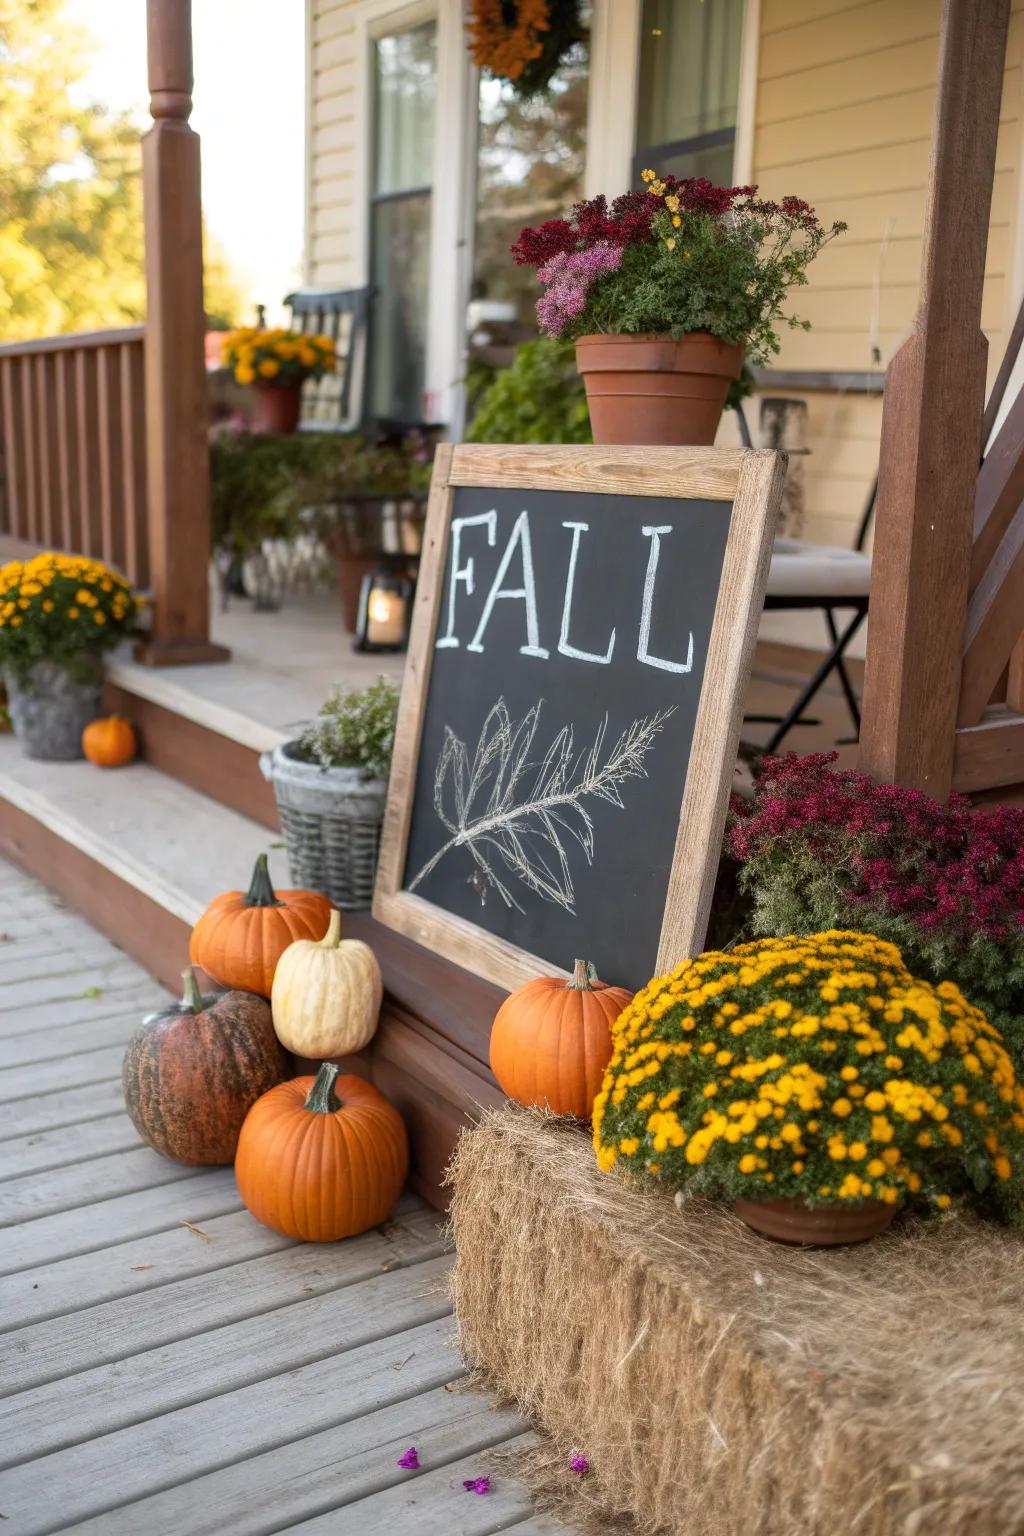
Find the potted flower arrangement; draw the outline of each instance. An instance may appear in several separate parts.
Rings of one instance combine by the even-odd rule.
[[[86,726],[100,714],[103,654],[117,646],[133,629],[138,602],[124,578],[97,560],[45,551],[26,562],[13,561],[0,568],[0,660],[13,727],[26,756],[49,760],[72,760],[83,756],[82,735]]]
[[[318,379],[335,368],[335,342],[327,335],[309,335],[284,329],[245,327],[230,331],[222,343],[222,362],[233,371],[236,382],[253,389],[254,407],[251,426],[254,432],[290,433],[295,431],[299,417],[302,385],[308,378]]]
[[[371,904],[398,707],[398,687],[383,676],[366,689],[338,689],[322,706],[317,718],[298,739],[283,744],[261,758],[262,771],[273,785],[288,854],[291,877],[296,885],[325,893],[336,906],[346,909],[366,908]]]
[[[761,764],[751,800],[735,800],[728,839],[730,854],[739,861],[738,886],[750,904],[749,927],[754,934],[780,935],[839,926],[872,932],[898,945],[912,971],[937,984],[949,976],[1002,1032],[1019,1068],[1024,1068],[1024,807],[1001,806],[977,812],[965,796],[954,795],[944,804],[919,791],[875,782],[862,772],[835,769],[835,753],[768,759]]]
[[[594,441],[606,444],[712,444],[729,388],[744,364],[761,365],[779,350],[778,324],[807,329],[810,323],[782,313],[788,289],[806,283],[808,266],[825,244],[847,226],[839,222],[824,227],[808,203],[793,196],[777,202],[758,198],[756,186],[718,187],[701,177],[679,180],[644,170],[645,190],[632,190],[610,203],[602,195],[575,205],[570,216],[523,229],[511,250],[517,264],[535,267],[543,291],[536,307],[541,328],[548,336],[576,340],[577,364],[586,386]]]
[[[805,937],[767,938],[686,961],[639,993],[613,1025],[614,1052],[594,1108],[595,1148],[602,1168],[621,1166],[669,1184],[676,1191],[732,1200],[743,1220],[771,1237],[823,1245],[863,1240],[882,1230],[901,1205],[935,1213],[958,1201],[969,1201],[999,1219],[1024,1226],[1024,1093],[1000,1034],[950,981],[937,986],[912,978],[895,946],[872,935],[834,930]]]

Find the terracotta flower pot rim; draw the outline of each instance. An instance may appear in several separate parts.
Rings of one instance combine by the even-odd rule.
[[[726,342],[708,332],[688,332],[676,339],[665,333],[597,333],[581,337],[576,342],[578,371],[583,375],[595,371],[675,371],[724,376],[732,380],[740,375],[744,350],[741,345]]]
[[[733,1203],[734,1212],[753,1230],[776,1241],[802,1246],[842,1246],[866,1241],[886,1230],[899,1210],[899,1206],[876,1200],[865,1200],[859,1203],[825,1204],[812,1207],[797,1198],[766,1198],[738,1197]]]

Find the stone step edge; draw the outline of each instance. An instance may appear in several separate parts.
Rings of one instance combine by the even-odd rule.
[[[111,848],[100,836],[92,833],[78,821],[62,813],[49,797],[0,775],[0,801],[5,800],[124,883],[192,928],[202,914],[203,904],[161,879],[143,865]],[[41,883],[48,885],[45,875],[40,875]]]
[[[131,663],[109,662],[106,668],[107,681],[126,692],[163,708],[257,753],[270,751],[290,738],[288,734],[237,711],[204,698],[179,682],[172,681],[157,670]]]

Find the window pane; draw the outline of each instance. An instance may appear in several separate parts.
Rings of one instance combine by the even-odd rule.
[[[740,54],[744,0],[643,0],[637,143],[640,147],[661,145],[736,125]],[[731,179],[731,160],[724,179]],[[660,166],[656,169],[676,170],[671,165]]]
[[[734,142],[731,137],[729,142],[700,149],[686,150],[676,154],[657,153],[657,168],[659,174],[671,174],[680,178],[703,177],[718,185],[731,185],[733,174]]]
[[[436,49],[436,24],[431,22],[406,32],[378,39],[374,45],[374,118],[373,193],[385,193],[431,185],[432,175],[437,66]]]
[[[376,291],[371,310],[369,399],[371,415],[408,422],[421,421],[423,413],[429,280],[430,194],[416,194],[371,204],[371,283]]]
[[[533,269],[515,267],[508,250],[522,228],[562,214],[583,195],[589,54],[585,41],[571,47],[547,89],[530,99],[520,100],[509,83],[484,77],[480,83],[476,230],[473,299],[503,302],[515,309],[506,322],[536,335],[535,303],[538,291]]]

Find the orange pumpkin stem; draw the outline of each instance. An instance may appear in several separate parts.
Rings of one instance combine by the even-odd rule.
[[[267,854],[262,852],[257,858],[251,882],[244,901],[246,907],[277,907],[285,905],[277,899],[269,874]]]
[[[182,971],[183,995],[180,1007],[182,1012],[194,1014],[202,1011],[204,1003],[193,968],[189,966]]]
[[[334,1090],[334,1083],[340,1068],[334,1063],[325,1061],[321,1064],[316,1078],[304,1102],[304,1108],[312,1113],[325,1114],[333,1114],[343,1107]]]
[[[572,977],[565,984],[567,990],[586,991],[592,991],[601,986],[594,967],[591,962],[578,958],[574,962],[574,969]]]

